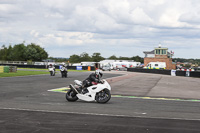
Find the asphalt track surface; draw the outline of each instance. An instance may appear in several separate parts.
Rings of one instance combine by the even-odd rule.
[[[61,93],[51,92],[47,90],[68,86],[74,79],[83,80],[91,73],[88,72],[70,72],[68,78],[61,78],[60,74],[58,74],[54,77],[47,75],[19,77],[4,78],[0,78],[0,133],[38,133],[45,132],[52,133],[59,132],[63,133],[89,132],[98,133],[102,132],[113,133],[163,133],[200,133],[200,102],[196,101],[187,101],[190,98],[198,98],[198,94],[190,96],[192,94],[173,95],[167,91],[156,90],[160,85],[163,86],[162,78],[166,82],[172,78],[176,82],[176,78],[179,82],[179,77],[174,77],[150,74],[144,74],[121,72],[114,72],[105,73],[104,76],[111,84],[113,97],[111,99],[107,104],[100,104],[93,102],[78,101],[76,102],[67,102],[65,99],[65,94]],[[122,96],[154,97],[160,97],[160,99],[130,98],[125,97]],[[171,97],[176,98],[181,98],[186,99],[186,101],[168,100],[166,99]],[[191,79],[193,84],[198,85],[199,79]],[[174,84],[171,84],[166,87],[172,89]],[[123,95],[120,97],[114,97],[114,95]],[[182,80],[191,80],[186,78],[185,78]],[[175,94],[179,90],[174,90]]]

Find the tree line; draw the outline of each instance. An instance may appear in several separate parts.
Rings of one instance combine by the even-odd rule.
[[[42,61],[43,59],[47,59],[48,57],[48,53],[44,50],[45,49],[40,47],[40,46],[33,43],[29,44],[26,47],[24,43],[20,43],[22,44],[17,44],[12,47],[10,44],[7,48],[4,44],[1,48],[0,51],[0,60],[7,61]]]
[[[7,48],[4,44],[1,48],[0,51],[0,60],[7,61],[41,61],[45,59],[51,59],[56,61],[57,62],[68,62],[72,63],[89,62],[98,62],[105,59],[118,60],[133,60],[139,62],[143,62],[143,58],[142,58],[138,56],[129,57],[125,57],[119,56],[121,57],[115,57],[117,56],[113,55],[108,58],[103,57],[102,58],[101,53],[94,53],[90,56],[88,53],[84,52],[79,55],[75,54],[71,55],[70,58],[66,59],[67,58],[60,58],[48,57],[48,53],[43,48],[38,45],[34,43],[33,43],[26,45],[24,43],[20,43],[13,46],[9,45]]]
[[[88,53],[84,52],[83,53],[79,55],[75,54],[70,56],[69,61],[71,63],[77,63],[86,61],[90,62],[88,61],[97,62],[98,62],[102,60],[108,59],[113,60],[133,60],[137,62],[142,62],[143,64],[144,60],[144,59],[138,56],[129,57],[125,57],[119,56],[121,57],[115,57],[117,56],[113,55],[107,58],[102,57],[101,54],[102,53],[94,53],[90,56]]]
[[[116,60],[134,60],[134,61],[143,63],[145,59],[139,56],[127,57],[122,57],[124,56],[117,57],[114,55],[111,56],[107,58],[101,56],[101,53],[94,53],[90,56],[88,53],[84,52],[79,55],[75,54],[71,55],[70,58],[60,58],[48,57],[48,53],[45,50],[45,49],[34,43],[33,43],[26,45],[24,43],[20,43],[13,46],[9,45],[7,48],[4,44],[0,49],[0,60],[7,61],[41,61],[45,59],[52,59],[56,61],[57,62],[67,62],[74,63],[87,62],[91,61],[94,62],[98,62],[105,59]],[[191,59],[177,58],[173,58],[173,62],[187,62],[200,65],[200,59]]]
[[[66,59],[67,58],[60,58],[48,57],[48,53],[43,48],[38,45],[34,43],[33,43],[26,45],[24,43],[20,43],[13,46],[9,45],[7,48],[4,44],[1,48],[0,51],[0,60],[7,61],[41,61],[45,59],[52,59],[56,61],[57,62],[68,62],[72,63],[89,62],[98,62],[105,59],[116,60],[133,60],[139,62],[144,62],[142,57],[137,56],[129,57],[125,57],[119,56],[121,57],[115,57],[117,56],[113,55],[107,58],[101,56],[101,53],[94,53],[90,56],[88,53],[84,52],[79,55],[75,54],[71,55],[70,58]]]
[[[173,62],[182,62],[180,63],[188,62],[193,64],[197,64],[200,65],[200,59],[191,59],[177,58],[173,58]]]

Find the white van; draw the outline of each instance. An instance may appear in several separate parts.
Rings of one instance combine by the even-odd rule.
[[[166,69],[166,62],[151,62],[149,63],[148,63],[146,67],[143,68],[147,69]]]
[[[130,67],[139,67],[141,64],[141,62],[130,62]]]
[[[111,65],[109,64],[105,64],[107,65],[103,65],[102,68],[103,71],[111,71]]]
[[[122,64],[122,62],[114,62],[113,61],[112,66],[114,70],[116,69],[119,69],[123,67]]]

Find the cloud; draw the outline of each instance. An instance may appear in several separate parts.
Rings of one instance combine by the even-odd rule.
[[[152,25],[153,21],[144,11],[142,8],[137,7],[136,9],[131,12],[131,14],[132,18],[131,18],[134,23],[142,25],[140,24],[151,25]]]
[[[40,32],[36,32],[35,30],[33,30],[29,33],[35,37],[38,37],[39,33]]]
[[[115,55],[125,56],[132,55],[134,49],[140,50],[140,56],[143,56],[143,51],[153,48],[160,42],[179,51],[185,48],[186,50],[189,44],[200,50],[200,47],[197,42],[199,42],[198,38],[200,37],[199,31],[200,25],[200,8],[199,10],[200,3],[196,0],[138,0],[75,0],[31,0],[27,1],[23,0],[0,0],[0,44],[15,44],[23,42],[24,40],[28,43],[32,42],[40,44],[50,51],[58,50],[55,55],[52,51],[50,54],[55,56],[64,49],[69,49],[68,53],[72,53],[76,46],[79,52],[94,51],[102,45],[104,49],[100,51],[106,56],[113,55],[111,51],[114,49]],[[177,52],[179,57],[186,55],[180,52]],[[191,51],[191,56],[195,55]],[[189,51],[187,56],[190,56]],[[55,46],[59,46],[56,49]]]
[[[196,12],[189,12],[181,15],[179,19],[182,23],[183,22],[193,25],[193,27],[199,26],[200,20],[200,14],[199,16],[200,11]]]
[[[82,32],[60,32],[56,34],[47,34],[40,37],[39,37],[38,41],[43,44],[43,45],[48,47],[49,46],[54,46],[56,45],[61,47],[62,46],[79,46],[92,43],[96,42],[92,39],[93,35],[92,33]],[[34,34],[38,32],[33,31],[30,33],[35,35],[34,36],[36,35]]]

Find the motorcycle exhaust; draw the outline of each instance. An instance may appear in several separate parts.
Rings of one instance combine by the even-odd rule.
[[[71,84],[68,86],[78,94],[79,93],[75,87]]]

